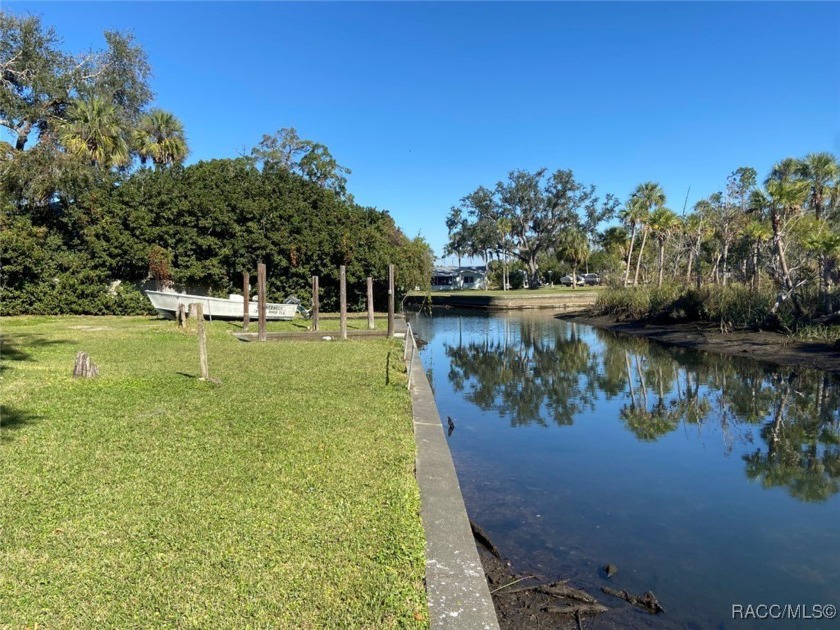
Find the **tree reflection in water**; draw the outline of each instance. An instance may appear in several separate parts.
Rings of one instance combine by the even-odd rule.
[[[505,323],[504,333],[493,340],[488,333],[482,341],[444,345],[450,364],[448,377],[454,388],[482,410],[493,410],[515,425],[570,426],[581,412],[594,409],[600,399],[623,401],[618,419],[640,441],[655,441],[682,426],[687,429],[717,422],[722,432],[726,451],[731,452],[737,444],[750,446],[757,425],[763,443],[744,456],[746,476],[767,488],[786,487],[791,496],[803,501],[823,502],[840,490],[840,385],[836,378],[821,372],[806,370],[798,372],[746,360],[667,347],[640,339],[624,337],[605,331],[596,331],[597,348],[591,348],[576,326],[528,319]]]

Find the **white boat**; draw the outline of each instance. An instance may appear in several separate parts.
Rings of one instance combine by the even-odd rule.
[[[244,313],[244,299],[243,295],[230,294],[228,299],[192,295],[167,291],[155,291],[147,290],[145,293],[158,313],[167,318],[174,319],[179,306],[183,304],[187,309],[190,304],[197,303],[202,305],[205,318],[210,319],[242,320]],[[299,303],[266,303],[266,320],[292,320],[299,310]],[[249,302],[249,318],[256,323],[259,317],[258,304],[255,300]]]

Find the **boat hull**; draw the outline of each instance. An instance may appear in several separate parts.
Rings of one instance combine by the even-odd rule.
[[[243,299],[235,300],[169,292],[145,291],[153,306],[158,313],[167,318],[174,319],[179,306],[183,304],[187,309],[190,304],[197,303],[202,305],[205,319],[238,320],[243,320]],[[266,320],[292,320],[297,312],[297,305],[268,303],[266,307]],[[259,316],[257,303],[252,301],[249,305],[249,317],[256,322]]]

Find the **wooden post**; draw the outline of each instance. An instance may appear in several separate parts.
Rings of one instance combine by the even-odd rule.
[[[388,309],[387,332],[387,337],[392,338],[394,334],[394,301],[395,297],[394,284],[394,265],[389,263],[388,268]]]
[[[98,367],[91,360],[89,355],[85,352],[79,351],[76,356],[73,374],[73,378],[93,378],[98,376]]]
[[[319,331],[319,308],[320,304],[319,297],[319,277],[316,275],[312,277],[312,310],[311,314],[312,320],[312,331]]]
[[[266,282],[266,268],[264,263],[258,263],[258,310],[259,314],[258,327],[258,341],[266,341],[266,290],[265,286]]]
[[[346,282],[346,267],[343,265],[340,266],[340,327],[341,339],[346,340],[347,338],[347,305]]]
[[[243,270],[243,296],[244,300],[243,313],[243,332],[248,332],[250,320],[249,310],[250,304],[250,277],[249,272]]]
[[[186,324],[186,318],[187,316],[186,307],[183,303],[179,303],[177,308],[176,315],[176,320],[179,328],[185,328]]]
[[[203,314],[203,306],[199,303],[191,305],[191,311],[193,306],[195,307],[197,322],[197,326],[199,349],[200,372],[201,372],[200,380],[209,380],[209,370],[207,350],[206,339],[206,333]]]
[[[373,289],[373,281],[372,277],[367,277],[367,302],[368,324],[368,329],[372,331],[375,327],[374,318]]]

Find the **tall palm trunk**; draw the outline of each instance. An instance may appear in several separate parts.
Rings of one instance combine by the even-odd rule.
[[[633,285],[634,287],[638,285],[638,281],[641,263],[643,255],[646,242],[647,233],[648,231],[646,226],[643,226],[643,235],[636,266]]]
[[[657,286],[661,288],[663,280],[664,258],[664,254],[665,244],[664,239],[658,239],[659,245],[659,259],[658,278],[658,282]]]
[[[636,226],[634,222],[631,229],[631,238],[630,245],[627,257],[625,274],[623,286],[626,288],[628,285],[630,269],[632,257],[633,250],[636,234]]]

